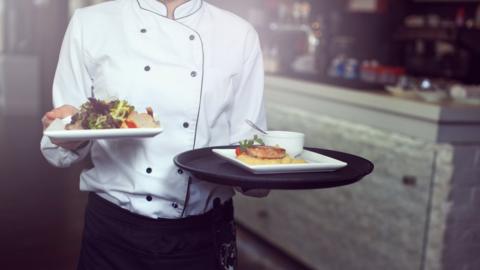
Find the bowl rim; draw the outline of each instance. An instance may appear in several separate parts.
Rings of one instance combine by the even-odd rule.
[[[263,135],[264,137],[281,138],[296,138],[305,137],[305,134],[300,132],[290,131],[271,130],[269,130],[268,129],[267,134]]]

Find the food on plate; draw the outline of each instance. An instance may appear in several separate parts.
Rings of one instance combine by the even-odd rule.
[[[238,159],[243,162],[250,165],[265,165],[286,164],[293,164],[306,163],[306,161],[302,159],[296,159],[291,157],[287,155],[285,157],[277,159],[267,159],[257,158],[250,156],[247,154],[242,154],[236,157]]]
[[[128,128],[155,128],[159,127],[159,123],[153,119],[153,111],[150,107],[146,109],[147,113],[140,113],[136,112],[134,106],[129,105],[127,101],[121,100],[104,101],[93,98],[89,98],[87,102],[81,105],[79,112],[72,116],[71,122],[66,127],[67,130],[89,129],[105,129]]]
[[[306,163],[306,161],[302,159],[296,159],[291,157],[287,154],[285,149],[277,146],[265,146],[264,142],[256,134],[252,140],[247,140],[241,141],[239,146],[235,149],[236,157],[241,161],[250,165],[260,165],[283,164],[287,164]]]
[[[279,147],[265,146],[262,145],[258,146],[253,146],[246,148],[246,154],[252,157],[263,159],[280,159],[285,157],[286,153],[285,149]]]
[[[158,123],[155,122],[150,114],[146,113],[138,113],[134,110],[123,123],[120,127],[123,128],[133,128],[137,127],[148,128],[154,128],[158,127]]]

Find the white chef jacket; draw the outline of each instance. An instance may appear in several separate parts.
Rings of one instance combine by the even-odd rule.
[[[173,158],[179,153],[198,148],[231,144],[246,138],[251,138],[255,132],[245,124],[245,119],[249,119],[261,127],[267,128],[263,100],[264,75],[261,50],[257,33],[250,24],[233,14],[200,0],[190,0],[175,9],[173,20],[166,17],[167,9],[159,0],[117,0],[80,9],[75,12],[69,24],[62,47],[53,86],[53,107],[69,104],[78,107],[91,96],[101,99],[116,98],[127,100],[140,112],[150,105],[158,115],[165,132],[153,138],[133,139],[95,140],[76,152],[57,147],[45,136],[41,142],[41,150],[46,159],[55,166],[66,167],[82,159],[90,152],[94,167],[82,172],[80,178],[80,189],[97,193],[102,197],[132,212],[154,218],[176,218],[203,213],[211,209],[215,197],[224,201],[235,195],[232,188],[198,180],[190,177],[174,165]]]

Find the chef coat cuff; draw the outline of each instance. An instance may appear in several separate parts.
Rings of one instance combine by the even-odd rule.
[[[65,168],[70,166],[74,163],[79,161],[85,158],[88,154],[90,150],[91,146],[91,141],[79,148],[74,151],[66,149],[52,143],[50,139],[46,136],[43,136],[41,142],[41,151],[43,155],[49,163],[56,167]]]
[[[235,187],[235,189],[236,191],[241,193],[246,196],[255,197],[260,198],[268,196],[268,195],[270,192],[270,190],[268,189],[248,189],[240,187]]]

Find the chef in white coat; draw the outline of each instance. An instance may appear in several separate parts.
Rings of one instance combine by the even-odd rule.
[[[191,178],[173,164],[172,158],[181,152],[209,146],[227,145],[252,137],[254,133],[244,122],[246,118],[266,129],[266,122],[263,101],[263,65],[258,35],[252,26],[237,16],[201,0],[116,0],[80,9],[73,14],[64,39],[53,86],[53,110],[45,114],[42,120],[45,128],[55,119],[71,115],[90,97],[105,99],[113,97],[126,100],[140,110],[149,106],[157,113],[165,132],[151,139],[127,139],[62,142],[43,137],[40,150],[49,162],[58,167],[67,167],[90,154],[94,167],[81,172],[79,189],[90,192],[85,217],[85,226],[78,269],[234,269],[236,258],[235,230],[231,198],[235,193],[234,189]],[[254,196],[263,196],[267,193],[252,191]]]

